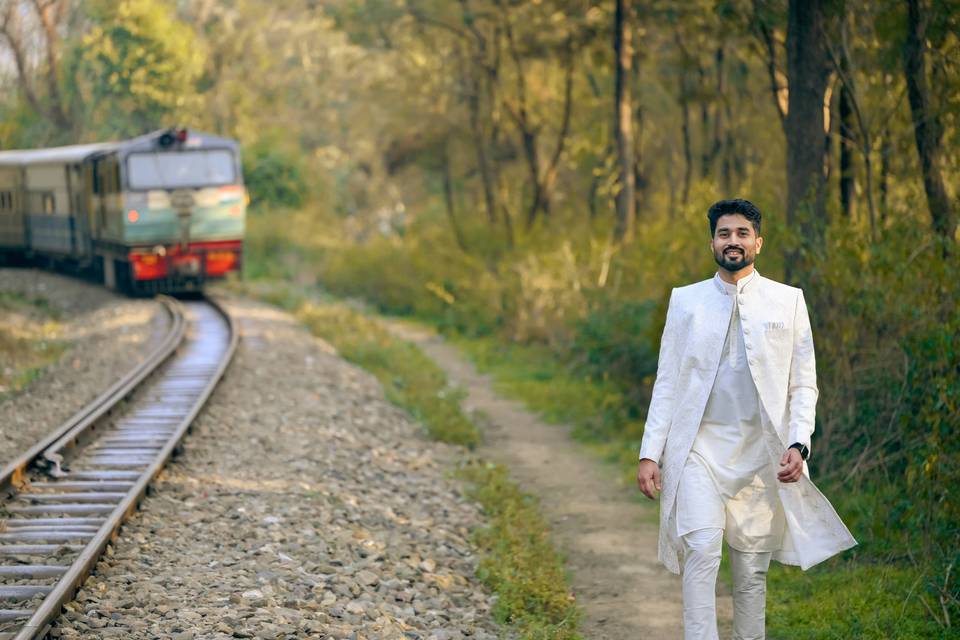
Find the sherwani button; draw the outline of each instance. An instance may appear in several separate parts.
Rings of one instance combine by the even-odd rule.
[[[752,344],[748,343],[745,346],[747,350],[751,350],[752,348]]]

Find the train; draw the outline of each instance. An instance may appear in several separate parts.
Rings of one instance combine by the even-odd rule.
[[[241,273],[246,211],[249,200],[243,180],[239,143],[234,140],[176,126],[120,141],[27,150],[0,151],[0,260],[9,263],[32,261],[88,272],[101,280],[108,288],[132,294],[172,293],[201,290],[206,283]]]

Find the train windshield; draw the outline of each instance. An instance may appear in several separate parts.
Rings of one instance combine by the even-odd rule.
[[[131,154],[128,159],[128,184],[130,189],[155,189],[211,186],[233,184],[236,180],[233,155],[229,150],[207,150],[175,151]]]

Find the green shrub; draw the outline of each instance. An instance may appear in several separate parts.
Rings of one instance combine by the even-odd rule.
[[[282,146],[272,142],[264,141],[243,148],[243,164],[244,180],[250,196],[250,205],[255,208],[268,206],[294,208],[302,207],[306,201],[310,191],[304,172],[302,154],[284,151]]]
[[[653,335],[663,324],[656,315],[661,310],[659,305],[652,301],[640,301],[601,299],[585,318],[578,323],[570,355],[580,371],[595,378],[615,381],[626,391],[624,400],[627,410],[634,415],[641,413],[649,401],[650,382],[656,376],[658,353],[659,335]]]

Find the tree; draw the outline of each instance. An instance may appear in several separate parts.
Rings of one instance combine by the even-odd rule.
[[[816,243],[825,222],[824,182],[824,98],[829,78],[828,53],[825,44],[825,29],[824,0],[790,0],[786,41],[788,69],[788,107],[784,123],[787,145],[787,223],[803,243]],[[804,270],[800,251],[794,249],[787,259],[787,280],[796,282]]]
[[[617,212],[616,237],[624,243],[632,242],[635,232],[636,210],[634,160],[634,147],[632,129],[633,110],[631,104],[631,90],[629,80],[631,75],[632,55],[631,26],[629,18],[629,3],[624,0],[616,0],[614,24],[615,80],[615,132],[619,169],[618,173],[619,187],[616,198]]]
[[[926,198],[935,231],[945,240],[951,242],[955,240],[958,222],[956,208],[947,192],[943,176],[943,151],[942,147],[943,129],[940,117],[932,108],[927,79],[926,56],[926,16],[919,0],[907,0],[907,30],[903,53],[903,63],[917,151],[919,155]]]
[[[102,137],[137,135],[161,126],[166,119],[186,112],[197,95],[196,83],[200,76],[204,57],[201,43],[195,38],[193,29],[176,18],[173,5],[165,0],[95,0],[90,6],[91,30],[84,36],[78,83],[90,110],[87,116],[92,127]]]
[[[63,51],[63,42],[61,34],[70,12],[70,0],[33,0],[26,2],[19,0],[1,0],[0,5],[0,40],[6,44],[14,63],[19,88],[22,96],[34,111],[47,117],[61,135],[72,129],[73,123],[69,107],[61,89],[60,67]],[[46,95],[41,92],[40,86],[45,87]]]

